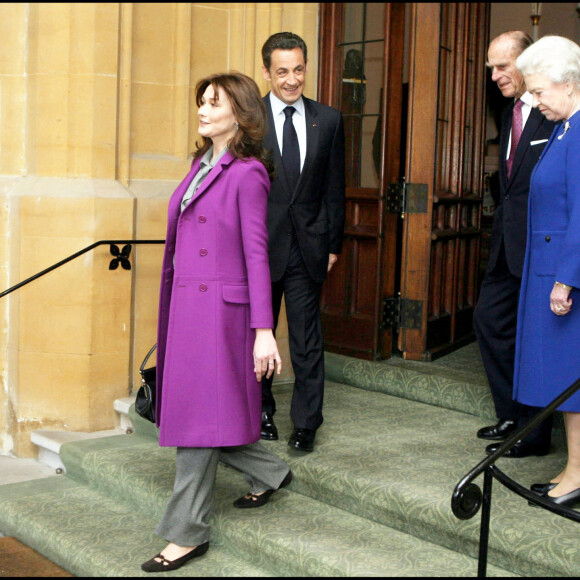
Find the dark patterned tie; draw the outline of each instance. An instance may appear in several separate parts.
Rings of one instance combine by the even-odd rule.
[[[514,106],[512,119],[511,142],[510,153],[506,163],[508,180],[511,173],[513,162],[517,148],[523,129],[523,125],[522,110],[523,102],[519,98]]]
[[[294,191],[300,175],[300,153],[297,134],[292,121],[292,116],[295,111],[294,107],[289,106],[284,109],[285,119],[283,130],[282,157],[283,164],[286,174],[289,187],[291,191]]]

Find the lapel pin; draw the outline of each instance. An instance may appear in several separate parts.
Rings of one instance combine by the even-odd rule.
[[[315,127],[318,125],[314,124],[311,126]]]

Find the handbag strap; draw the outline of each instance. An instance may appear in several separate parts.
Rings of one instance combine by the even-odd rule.
[[[143,361],[140,367],[140,372],[142,372],[143,371],[146,364],[152,353],[153,353],[157,346],[157,344],[154,344],[154,345],[150,350]]]

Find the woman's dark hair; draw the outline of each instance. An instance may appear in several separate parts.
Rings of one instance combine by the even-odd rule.
[[[238,129],[233,137],[228,143],[228,148],[237,159],[254,157],[264,165],[271,179],[273,175],[273,163],[263,147],[262,142],[267,130],[266,119],[266,109],[258,87],[254,80],[246,75],[236,72],[215,74],[200,80],[197,84],[195,90],[197,107],[202,105],[202,98],[209,85],[213,87],[216,100],[219,100],[219,87],[226,94],[238,123]],[[212,146],[212,140],[202,136],[202,143],[196,142],[197,149],[193,154],[194,158],[201,156]]]
[[[261,50],[263,63],[266,69],[270,70],[272,52],[277,49],[286,50],[291,50],[298,48],[302,50],[305,64],[307,61],[307,48],[306,44],[302,38],[295,34],[290,32],[280,32],[272,35],[265,42]]]

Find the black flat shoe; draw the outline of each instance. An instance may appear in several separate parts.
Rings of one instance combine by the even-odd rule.
[[[271,489],[259,494],[255,494],[251,492],[240,498],[233,503],[234,507],[239,508],[253,508],[260,507],[268,502],[271,495],[278,489],[288,486],[292,480],[292,473],[290,470],[277,489]]]
[[[545,494],[550,490],[554,488],[557,484],[558,483],[554,483],[551,482],[547,483],[536,483],[531,485],[530,487],[531,491],[532,491],[540,495],[544,495]]]
[[[172,561],[168,560],[160,553],[150,560],[141,565],[141,569],[146,572],[164,572],[178,569],[191,559],[201,556],[206,553],[209,547],[209,542],[206,542],[196,547],[188,553],[181,557]],[[160,559],[162,561],[156,561],[156,559]]]
[[[521,458],[534,455],[541,456],[547,455],[550,451],[550,447],[536,445],[523,441],[519,441],[501,457],[514,458]],[[494,453],[503,443],[494,443],[496,444],[491,444],[486,447],[486,452],[489,454]]]
[[[549,490],[553,489],[558,483],[554,483],[550,482],[548,483],[536,483],[531,485],[530,488],[531,490],[541,496],[545,496]],[[528,505],[535,507],[539,507],[538,505],[528,500]]]
[[[291,436],[288,442],[288,445],[293,448],[302,451],[309,452],[313,451],[314,445],[315,431],[308,429],[295,429]]]
[[[276,425],[274,423],[273,418],[271,414],[263,410],[261,420],[261,440],[278,440],[278,433]]]
[[[517,429],[517,421],[506,419],[500,419],[496,425],[488,426],[480,429],[477,433],[478,438],[490,440],[498,440],[505,439],[510,434]]]
[[[567,507],[571,507],[576,504],[580,502],[580,488],[577,489],[558,497],[549,496],[547,492],[541,496],[548,500],[555,504],[561,505]]]

